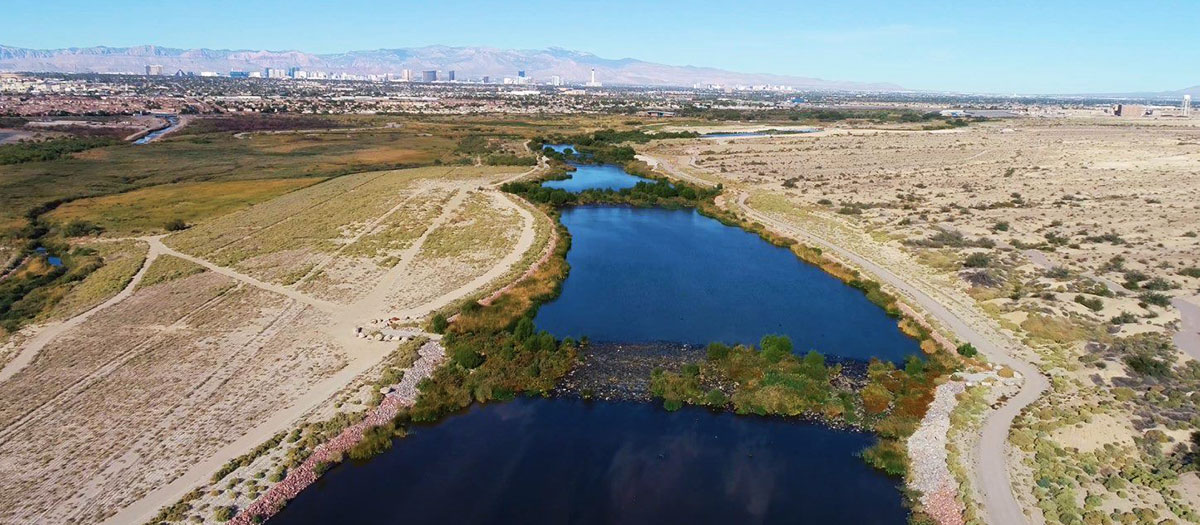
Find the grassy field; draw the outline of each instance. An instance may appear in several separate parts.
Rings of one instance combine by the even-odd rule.
[[[189,261],[170,255],[162,255],[153,261],[143,278],[138,284],[137,290],[187,277],[205,271],[203,267]]]
[[[167,184],[111,195],[76,200],[63,205],[46,215],[52,223],[63,224],[73,221],[85,221],[103,227],[107,234],[124,235],[162,232],[165,223],[178,218],[190,224],[208,218],[222,215],[322,181],[322,178],[296,178]]]
[[[485,136],[499,144],[502,151],[516,152],[529,137],[551,133],[570,133],[602,127],[627,128],[638,122],[611,117],[555,117],[524,121],[507,117],[443,117],[355,116],[331,117],[339,126],[365,128],[352,131],[334,131],[307,133],[261,133],[237,134],[229,131],[181,134],[146,146],[124,144],[88,150],[47,161],[0,166],[0,236],[14,233],[25,225],[25,213],[49,203],[119,193],[157,185],[199,182],[324,177],[399,167],[473,162],[474,158],[457,150],[460,141],[467,137]]]
[[[84,279],[70,286],[69,291],[54,307],[50,315],[55,318],[65,319],[83,312],[109,299],[124,289],[143,264],[147,251],[147,244],[136,241],[119,241],[115,242],[103,242],[87,245],[88,249],[95,250],[104,264],[91,273]]]

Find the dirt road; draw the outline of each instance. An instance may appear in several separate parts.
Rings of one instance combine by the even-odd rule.
[[[1192,358],[1200,360],[1200,295],[1188,297],[1177,297],[1172,300],[1172,305],[1179,310],[1181,318],[1181,328],[1172,338],[1179,349]]]
[[[1034,365],[1018,357],[1019,342],[994,327],[990,319],[980,312],[969,297],[953,293],[913,272],[903,271],[906,261],[881,256],[877,261],[835,238],[827,237],[793,223],[759,211],[747,205],[748,194],[741,192],[735,198],[718,198],[718,205],[735,208],[751,219],[785,235],[815,246],[887,284],[941,322],[961,340],[972,344],[992,362],[1011,368],[1024,378],[1020,392],[1001,406],[988,414],[981,429],[981,436],[972,454],[972,481],[982,497],[983,513],[987,523],[1008,525],[1029,522],[1013,492],[1008,461],[1009,450],[1007,440],[1014,418],[1027,406],[1039,398],[1049,387],[1049,381]],[[668,162],[648,155],[639,155],[640,159],[663,170],[669,175],[689,182],[713,186],[712,182],[692,175]]]
[[[123,290],[108,300],[84,312],[64,321],[48,324],[40,329],[32,339],[23,345],[16,357],[7,363],[0,372],[0,382],[6,381],[31,363],[45,346],[60,335],[79,325],[98,312],[119,303],[132,295],[153,261],[164,252],[160,249],[161,243],[155,246],[156,238],[144,238],[139,239],[148,242],[150,246],[143,264]]]
[[[390,311],[387,296],[396,280],[405,278],[409,265],[432,232],[448,221],[465,201],[468,192],[459,190],[450,200],[439,215],[386,275],[378,280],[376,288],[349,307],[318,300],[290,288],[263,282],[227,268],[214,265],[206,260],[173,251],[155,238],[152,248],[199,264],[209,269],[249,284],[331,312],[334,320],[326,331],[350,355],[347,366],[278,410],[265,420],[203,461],[189,467],[185,473],[150,492],[105,521],[110,524],[143,523],[150,519],[164,506],[173,504],[194,488],[201,485],[224,464],[293,425],[295,421],[320,405],[382,359],[390,348],[354,337],[354,327],[369,319],[393,316],[419,318],[467,296],[508,273],[524,256],[536,240],[535,219],[529,211],[513,202],[511,197],[492,190],[484,190],[502,206],[515,208],[524,218],[519,239],[513,249],[487,272],[466,284],[419,305],[397,312]],[[432,370],[421,369],[424,374],[411,374],[414,384]],[[440,338],[433,334],[424,334],[433,339]]]

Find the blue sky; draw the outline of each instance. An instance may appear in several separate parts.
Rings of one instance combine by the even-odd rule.
[[[1200,84],[1200,2],[1076,0],[821,1],[554,1],[491,2],[481,1],[244,1],[4,0],[0,25],[0,45],[43,48],[153,44],[174,47],[293,49],[319,53],[438,44],[528,49],[554,46],[591,52],[606,58],[629,57],[670,64],[710,66],[737,71],[778,73],[841,80],[894,82],[908,88],[999,93],[1062,93],[1172,90]]]

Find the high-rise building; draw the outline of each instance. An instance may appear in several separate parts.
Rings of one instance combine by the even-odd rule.
[[[428,70],[422,72],[422,81],[427,82],[437,82],[437,70]]]
[[[560,86],[563,84],[561,76],[555,75],[553,76],[552,76],[550,80],[550,84],[553,86]]]
[[[526,73],[525,70],[519,70],[518,73],[518,78],[524,78],[526,77]]]
[[[163,75],[163,65],[145,65],[145,75]]]
[[[455,70],[448,70],[447,73],[447,80],[453,82],[456,80],[456,75]]]
[[[487,84],[491,82],[491,77],[486,75],[482,77],[482,83]]]
[[[302,72],[302,68],[298,67],[289,67],[287,70],[287,76],[291,78],[303,78]]]
[[[1182,106],[1183,117],[1190,117],[1191,109],[1191,95],[1186,93],[1183,97]]]
[[[601,85],[596,79],[596,73],[594,68],[592,68],[590,74],[590,80],[586,85],[589,87],[601,87]]]
[[[263,73],[263,77],[266,78],[279,79],[288,77],[288,71],[284,69],[280,68],[268,68],[270,67],[264,69]]]

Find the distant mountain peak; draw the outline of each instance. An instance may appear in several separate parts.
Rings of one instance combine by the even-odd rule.
[[[568,82],[585,82],[594,67],[598,80],[607,85],[687,86],[695,84],[744,85],[786,85],[805,90],[897,91],[904,89],[894,84],[835,81],[784,75],[733,72],[709,67],[664,65],[631,58],[609,59],[587,52],[558,47],[533,50],[518,50],[487,47],[462,47],[439,45],[315,54],[294,50],[179,49],[148,44],[128,47],[102,46],[40,50],[0,45],[0,71],[64,72],[69,73],[141,73],[147,65],[161,65],[167,70],[228,72],[276,67],[301,67],[309,70],[361,74],[397,73],[403,69],[420,70],[428,69],[455,70],[458,78],[515,76],[519,70],[534,78],[560,77]]]

